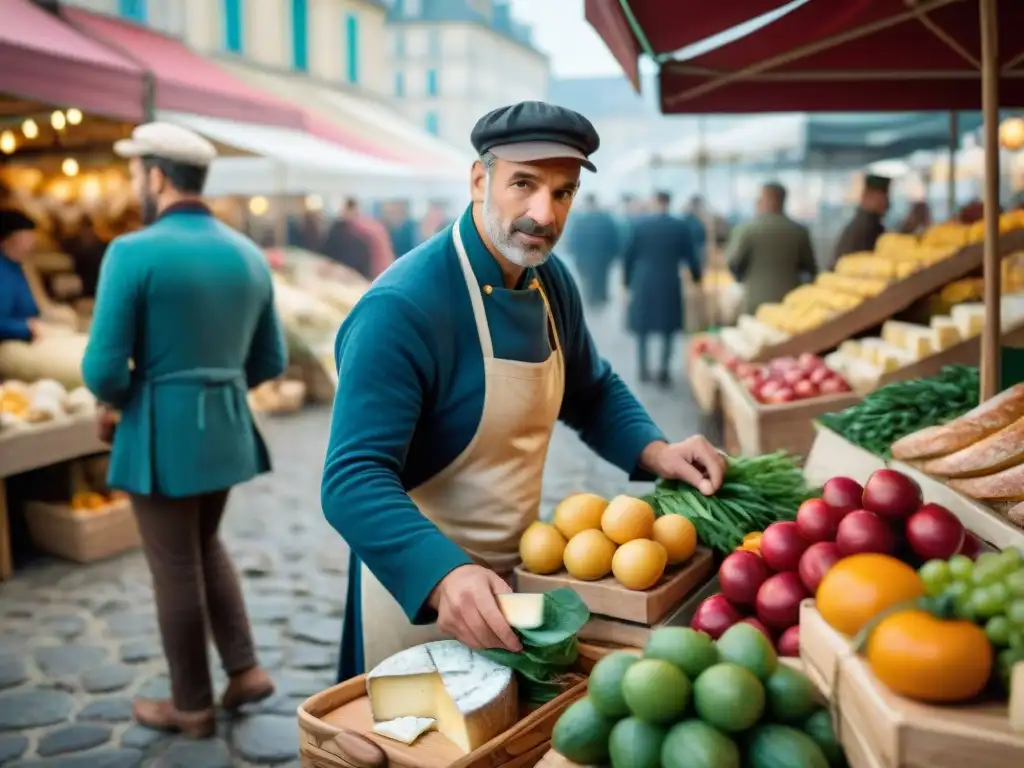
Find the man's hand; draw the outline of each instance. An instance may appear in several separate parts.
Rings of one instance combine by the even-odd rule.
[[[721,487],[727,466],[726,457],[701,435],[696,435],[681,442],[672,444],[661,441],[654,442],[648,445],[641,454],[640,461],[642,466],[660,477],[667,479],[678,479],[690,484],[705,495],[712,495]]]
[[[96,410],[97,435],[99,440],[106,444],[112,444],[119,417],[118,413],[104,405],[100,404]]]
[[[489,569],[471,564],[458,567],[441,580],[430,595],[428,602],[438,613],[438,629],[473,649],[499,648],[515,652],[522,651],[522,644],[509,625],[498,605],[495,595],[513,591],[506,582]]]

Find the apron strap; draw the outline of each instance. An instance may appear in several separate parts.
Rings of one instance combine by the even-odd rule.
[[[539,277],[535,277],[533,281],[543,300],[550,329],[551,336],[554,342],[555,347],[555,351],[561,355],[562,351],[559,337],[552,310],[544,289]]]
[[[478,332],[481,349],[484,359],[493,359],[494,355],[492,342],[482,297],[478,282],[469,260],[460,231],[460,222],[456,222],[452,229],[453,239],[466,282],[472,306]]]

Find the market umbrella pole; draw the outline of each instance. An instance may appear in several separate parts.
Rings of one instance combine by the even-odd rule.
[[[985,321],[982,336],[980,373],[981,383],[980,399],[984,401],[994,396],[1000,389],[1001,287],[1001,267],[999,249],[999,193],[1000,185],[999,162],[999,92],[997,0],[979,0],[982,64],[982,104],[983,108],[985,168],[984,179],[984,226],[983,259]]]

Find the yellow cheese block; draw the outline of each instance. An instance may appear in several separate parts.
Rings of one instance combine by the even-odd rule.
[[[1018,662],[1013,665],[1010,678],[1009,716],[1010,726],[1015,733],[1024,733],[1024,662]]]
[[[937,316],[932,318],[930,324],[933,331],[933,341],[936,351],[943,351],[957,344],[962,340],[959,328],[953,318],[948,316]]]
[[[532,593],[509,593],[497,595],[498,604],[506,620],[513,629],[536,629],[542,626],[544,622],[544,594]]]
[[[883,325],[882,336],[883,340],[909,352],[914,360],[918,360],[933,354],[937,351],[933,343],[933,334],[932,329],[926,326],[898,321],[890,320]]]
[[[961,338],[966,339],[979,335],[983,330],[985,319],[985,304],[978,302],[960,304],[951,308],[951,316],[958,329]]]
[[[511,727],[520,719],[516,685],[512,670],[496,663],[452,639],[413,647],[380,662],[367,676],[367,690],[374,719],[378,722],[408,717],[433,718],[436,722],[436,729],[465,752],[470,752]]]

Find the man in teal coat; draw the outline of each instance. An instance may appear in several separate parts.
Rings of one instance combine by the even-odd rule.
[[[172,124],[152,123],[137,127],[130,138],[116,143],[114,151],[130,160],[132,183],[148,228],[113,240],[101,265],[93,323],[82,366],[85,383],[101,402],[122,413],[113,438],[109,484],[131,494],[147,561],[152,573],[159,626],[170,673],[171,700],[136,699],[134,717],[146,726],[180,731],[194,738],[212,734],[215,722],[204,625],[208,621],[229,682],[220,703],[228,709],[268,696],[274,690],[268,675],[258,666],[242,594],[231,561],[217,534],[230,488],[270,469],[267,452],[247,404],[247,390],[283,373],[287,355],[274,303],[271,276],[262,252],[248,239],[217,220],[199,198],[215,149],[202,137]]]
[[[322,485],[323,512],[353,550],[339,676],[344,680],[415,644],[448,637],[474,648],[521,648],[497,605],[496,594],[508,592],[522,532],[539,517],[542,475],[552,430],[557,419],[573,427],[591,449],[635,478],[671,477],[685,479],[710,495],[721,483],[726,461],[702,436],[670,444],[631,392],[599,354],[586,325],[579,291],[563,262],[551,256],[579,186],[581,169],[595,170],[589,158],[600,144],[595,129],[581,114],[540,102],[525,102],[493,111],[478,122],[471,136],[479,157],[470,170],[472,203],[454,224],[401,259],[378,278],[344,323],[335,342],[339,381]]]

